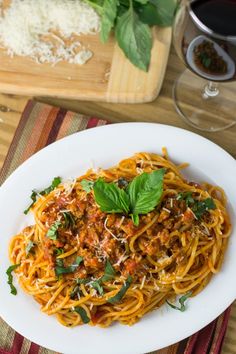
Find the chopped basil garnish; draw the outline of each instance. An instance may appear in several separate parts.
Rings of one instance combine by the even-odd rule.
[[[202,201],[195,201],[195,203],[192,208],[192,210],[195,215],[197,219],[200,219],[206,211],[210,210],[211,209],[215,209],[216,207],[216,206],[213,199],[212,198],[208,198]]]
[[[205,200],[201,201],[194,199],[191,192],[183,192],[178,194],[176,199],[179,200],[184,200],[186,204],[186,206],[191,208],[192,211],[198,220],[203,216],[205,212],[211,209],[215,209],[217,207],[216,206],[213,199],[211,198],[206,198]]]
[[[77,256],[75,262],[78,266],[82,263],[83,259],[83,257],[79,256]]]
[[[104,290],[102,286],[101,285],[99,280],[96,280],[92,282],[91,285],[95,290],[97,290],[100,295],[103,295],[104,294]]]
[[[16,268],[20,266],[20,264],[17,264],[13,265],[9,266],[9,267],[6,272],[6,273],[8,277],[8,282],[7,282],[10,286],[11,290],[11,294],[16,295],[17,293],[17,291],[14,285],[13,284],[13,277],[12,273]]]
[[[48,194],[56,188],[61,182],[61,178],[59,177],[55,177],[52,182],[50,186],[43,190],[44,191],[39,192],[40,195],[44,195]]]
[[[102,276],[101,281],[104,282],[109,281],[114,278],[115,278],[116,273],[109,260],[106,261],[105,270],[105,274]]]
[[[179,307],[171,303],[167,300],[166,301],[169,306],[176,310],[178,310],[182,312],[184,312],[186,309],[185,301],[190,297],[192,293],[191,292],[187,292],[186,294],[180,297],[178,301],[179,301],[180,306]]]
[[[62,226],[62,222],[60,221],[55,221],[51,226],[47,232],[46,236],[52,240],[56,240],[58,236],[58,229]]]
[[[86,191],[88,193],[92,191],[94,184],[94,182],[92,181],[88,181],[90,180],[83,179],[80,183],[84,191]]]
[[[37,192],[33,191],[32,192],[30,197],[32,201],[30,205],[29,205],[27,209],[24,210],[24,214],[28,214],[28,213],[31,208],[35,203],[37,199]]]
[[[125,282],[125,283],[116,295],[107,300],[109,303],[114,304],[120,301],[121,301],[121,300],[129,288],[132,282],[132,277],[129,275],[126,281]]]
[[[77,284],[86,284],[90,282],[92,280],[88,278],[77,278],[76,281]]]
[[[58,256],[64,253],[64,249],[62,248],[56,248],[54,251],[54,252],[56,255],[57,256]]]
[[[71,227],[74,227],[76,222],[75,223],[75,218],[73,214],[69,211],[64,211],[66,212],[62,212],[62,214],[64,218],[64,220],[63,227],[67,229]]]
[[[78,256],[75,261],[75,263],[67,267],[64,267],[64,264],[62,259],[56,259],[56,263],[55,272],[56,276],[59,276],[63,274],[73,273],[76,270],[83,260],[83,258],[79,256]]]
[[[75,307],[74,310],[76,312],[79,314],[84,324],[86,324],[90,322],[90,319],[87,314],[85,310],[83,309],[85,308],[79,307]]]
[[[105,272],[103,276],[93,281],[91,279],[87,278],[83,279],[77,278],[76,281],[77,284],[86,284],[90,283],[91,286],[101,295],[105,294],[104,293],[104,290],[102,284],[104,282],[109,281],[115,278],[116,273],[109,260],[107,260],[106,263],[105,268]]]
[[[62,212],[64,218],[64,222],[58,220],[53,223],[49,229],[46,235],[49,238],[53,240],[56,240],[58,236],[58,232],[59,228],[63,228],[62,227],[66,229],[74,226],[75,224],[75,219],[72,213],[68,211],[69,212],[65,211],[67,212]]]
[[[25,249],[26,255],[27,257],[31,251],[32,253],[32,251],[36,244],[30,240],[27,244]]]
[[[37,199],[37,196],[42,196],[48,194],[58,186],[61,182],[61,178],[59,177],[55,177],[52,182],[50,186],[43,190],[38,192],[36,191],[32,191],[32,193],[30,197],[32,201],[32,202],[26,210],[24,210],[24,214],[27,214],[31,208],[35,203]]]
[[[80,289],[79,285],[76,285],[72,291],[70,295],[71,300],[72,299],[77,295],[79,294],[80,290]]]
[[[178,194],[176,199],[179,200],[183,200],[187,203],[186,204],[188,208],[192,203],[193,205],[195,201],[192,196],[192,192],[182,192]]]

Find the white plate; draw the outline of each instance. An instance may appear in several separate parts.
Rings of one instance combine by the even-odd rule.
[[[0,314],[10,326],[30,340],[53,350],[70,354],[84,353],[123,354],[143,353],[159,349],[178,341],[192,334],[213,320],[229,306],[236,297],[236,283],[235,279],[236,259],[236,232],[235,227],[230,239],[229,245],[222,270],[219,274],[215,276],[205,290],[196,297],[189,300],[187,312],[181,313],[165,306],[144,317],[140,322],[131,327],[116,324],[109,328],[105,329],[87,326],[83,326],[71,329],[61,326],[54,317],[50,317],[40,312],[39,305],[29,296],[25,294],[17,285],[18,292],[17,296],[11,296],[5,272],[9,264],[7,248],[10,236],[16,233],[26,223],[23,211],[28,204],[30,193],[33,188],[42,188],[48,185],[53,178],[58,175],[64,178],[74,177],[83,173],[93,164],[97,167],[108,167],[138,151],[161,153],[161,147],[166,146],[171,158],[176,162],[190,161],[191,166],[188,170],[188,177],[196,181],[208,180],[223,187],[230,201],[236,203],[236,190],[235,186],[236,166],[235,160],[221,148],[209,141],[195,134],[174,127],[156,124],[134,123],[125,123],[105,126],[88,130],[72,135],[53,144],[37,153],[18,168],[3,185],[0,189],[0,233],[1,237],[0,252],[0,275],[1,291]],[[229,203],[232,220],[234,223],[236,212],[236,207]]]

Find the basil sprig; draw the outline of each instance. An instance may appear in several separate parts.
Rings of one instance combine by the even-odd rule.
[[[180,297],[178,301],[180,305],[181,306],[177,306],[171,303],[167,300],[166,301],[169,306],[174,309],[179,311],[184,312],[186,309],[185,301],[191,296],[192,292],[187,292],[186,294]]]
[[[119,213],[130,214],[135,225],[139,225],[139,214],[146,214],[154,209],[159,204],[163,191],[163,182],[165,171],[165,169],[160,169],[149,173],[144,173],[134,178],[126,189],[121,189],[114,183],[106,183],[103,179],[99,178],[94,184],[93,189],[96,203],[100,206],[101,210],[108,213]]]
[[[28,214],[28,213],[31,208],[35,203],[37,199],[38,195],[39,196],[47,195],[48,194],[58,186],[61,182],[61,178],[59,177],[55,177],[52,182],[50,186],[41,191],[37,192],[38,191],[33,190],[31,195],[30,197],[32,201],[32,202],[26,210],[24,210],[24,214]]]
[[[63,212],[62,213],[62,214],[64,218],[64,220],[63,227],[67,229],[68,228],[72,228],[74,227],[76,223],[75,216],[69,211],[65,211]]]
[[[13,277],[12,273],[16,268],[20,266],[20,264],[17,264],[13,265],[9,266],[9,267],[6,272],[6,273],[8,277],[8,282],[6,282],[10,285],[11,293],[11,294],[16,295],[17,293],[17,291],[14,285],[13,284]]]
[[[114,30],[116,39],[120,47],[128,59],[136,66],[142,70],[148,71],[151,56],[152,42],[152,36],[150,27],[154,25],[158,25],[162,27],[169,26],[172,24],[176,7],[176,0],[94,0],[85,0],[101,15],[101,26],[100,37],[102,42],[106,42],[108,40],[111,30]]]
[[[115,32],[116,38],[118,43],[120,47],[123,51],[127,58],[129,58],[132,63],[139,68],[145,71],[147,71],[149,67],[151,57],[152,39],[151,31],[149,26],[141,21],[138,15],[133,7],[133,3],[134,2],[130,1],[130,6],[128,10],[122,14],[122,16],[118,17]]]
[[[121,301],[121,300],[129,288],[132,282],[132,277],[129,275],[127,279],[124,284],[116,295],[112,297],[107,300],[109,303],[114,304]]]

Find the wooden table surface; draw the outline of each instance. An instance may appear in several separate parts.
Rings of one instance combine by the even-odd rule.
[[[172,125],[193,131],[213,141],[222,147],[236,158],[236,126],[224,131],[215,133],[207,133],[195,130],[184,123],[180,116],[176,112],[173,104],[172,93],[173,84],[178,75],[185,69],[172,48],[170,55],[166,74],[163,86],[159,96],[154,102],[150,103],[130,105],[124,104],[112,104],[96,102],[74,101],[51,98],[37,97],[36,100],[56,105],[85,114],[96,116],[102,118],[108,119],[113,122],[125,122],[132,121],[155,122]],[[27,101],[31,97],[26,97],[4,94],[0,94],[0,167],[2,166],[4,159],[18,123]],[[236,305],[234,305],[222,353],[225,354],[231,354],[236,353],[236,341],[234,337],[236,329]]]
[[[163,86],[159,96],[154,102],[142,104],[113,104],[96,102],[74,101],[65,100],[53,98],[35,98],[38,100],[56,105],[82,113],[108,119],[113,122],[141,121],[150,122],[155,122],[172,125],[194,131],[208,138],[224,148],[236,158],[236,126],[222,132],[212,133],[205,133],[194,129],[187,125],[176,112],[173,104],[172,93],[173,82],[184,69],[183,65],[177,57],[173,49],[171,50],[170,56]],[[10,142],[22,112],[29,97],[24,97],[2,94],[0,97],[0,168],[2,164]]]

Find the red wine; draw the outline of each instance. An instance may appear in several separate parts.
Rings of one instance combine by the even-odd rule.
[[[191,8],[194,13],[201,22],[211,30],[215,33],[226,36],[236,36],[236,0],[196,0],[191,4]]]
[[[220,82],[223,81],[236,81],[236,0],[182,0],[179,7],[175,18],[173,35],[175,47],[178,55],[183,61],[188,68],[196,74],[208,80]]]

